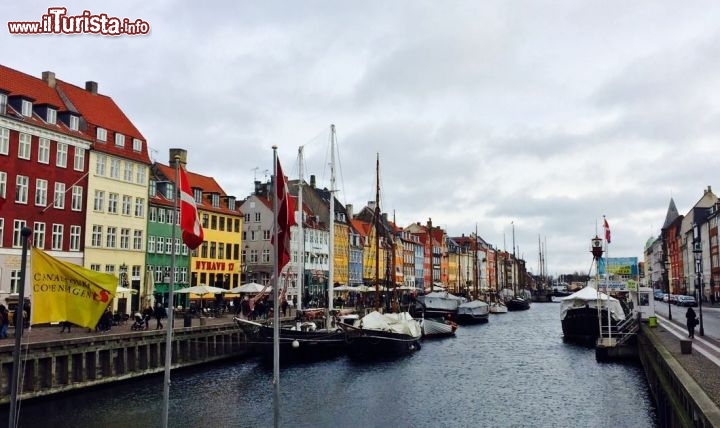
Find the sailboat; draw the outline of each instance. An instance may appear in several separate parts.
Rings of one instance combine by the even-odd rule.
[[[346,347],[345,332],[334,323],[332,285],[329,286],[328,307],[324,309],[302,309],[302,280],[304,268],[304,257],[300,256],[297,268],[299,285],[297,314],[295,319],[280,323],[279,334],[279,343],[280,357],[283,362],[311,361],[336,357],[345,353]],[[236,324],[251,334],[256,343],[256,348],[268,362],[273,356],[273,339],[274,329],[272,323],[260,323],[235,317]],[[329,198],[329,268],[328,283],[333,285],[334,222],[335,156],[335,126],[331,124],[331,186]],[[300,245],[297,250],[302,254],[304,237],[303,228],[303,210],[302,205],[303,191],[302,187],[303,177],[303,147],[299,148],[300,177],[298,184],[298,232]]]
[[[395,312],[383,313],[380,309],[379,256],[380,232],[386,228],[381,221],[381,213],[379,201],[379,155],[377,155],[376,168],[376,194],[374,220],[375,226],[375,248],[376,252],[375,275],[375,310],[352,323],[342,322],[338,324],[345,332],[348,345],[348,353],[351,358],[362,359],[375,359],[392,358],[409,354],[420,349],[419,341],[422,336],[422,329],[420,323],[408,312]],[[391,243],[391,250],[394,249],[394,243],[388,233],[385,238]],[[386,275],[386,280],[390,283],[390,273],[395,271],[391,269]],[[395,286],[394,281],[389,285]]]
[[[513,258],[512,256],[513,263],[511,264],[512,268],[512,296],[510,296],[505,301],[508,311],[514,311],[529,310],[531,298],[530,293],[523,289],[518,293],[516,289],[515,262],[516,264],[515,249],[515,234],[514,221],[513,224],[512,232],[513,244]]]

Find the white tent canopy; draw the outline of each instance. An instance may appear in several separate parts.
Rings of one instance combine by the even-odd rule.
[[[625,318],[625,314],[621,304],[618,300],[604,293],[598,291],[589,285],[568,296],[561,298],[561,320],[564,319],[568,309],[584,307],[597,308],[599,300],[601,310],[607,311],[609,306],[612,318],[618,321]]]
[[[117,286],[115,293],[116,295],[119,294],[126,294],[124,293],[136,294],[137,292],[137,290],[121,286]]]
[[[175,293],[185,294],[190,293],[202,295],[211,293],[214,294],[224,293],[228,291],[228,290],[222,288],[211,286],[201,284],[201,285],[194,286],[180,289],[175,291]]]
[[[272,287],[268,286],[267,287],[261,284],[253,282],[250,282],[226,291],[229,293],[259,293],[264,290],[268,292],[272,290]]]

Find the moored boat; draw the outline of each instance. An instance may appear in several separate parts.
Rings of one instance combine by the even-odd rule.
[[[489,305],[485,302],[481,300],[476,300],[463,303],[459,306],[457,316],[457,322],[461,324],[475,324],[488,322],[489,312]]]
[[[422,318],[417,321],[420,323],[423,338],[436,338],[454,336],[459,325],[451,320],[435,318]]]
[[[625,319],[626,315],[620,302],[616,299],[598,291],[593,287],[589,285],[574,293],[561,299],[560,316],[564,339],[592,345],[599,336],[600,324],[607,326],[608,322],[608,307],[610,310],[610,325],[616,325]],[[598,302],[601,307],[598,311]]]
[[[508,308],[507,307],[503,302],[499,301],[494,301],[489,303],[489,313],[496,314],[503,314],[508,312]]]
[[[444,318],[448,315],[455,316],[457,313],[459,305],[465,302],[465,298],[454,295],[445,291],[435,291],[417,297],[415,312],[422,312],[427,317],[440,317]]]
[[[383,314],[377,311],[373,311],[351,324],[343,323],[337,324],[346,332],[347,350],[350,357],[360,359],[376,359],[393,358],[409,354],[421,348],[419,342],[422,335],[422,330],[419,322],[412,318],[408,312]]]
[[[526,310],[530,309],[530,299],[526,299],[521,297],[514,297],[505,301],[505,305],[507,306],[508,311],[517,311]]]

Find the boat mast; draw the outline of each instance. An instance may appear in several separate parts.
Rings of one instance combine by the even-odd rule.
[[[304,155],[303,153],[304,147],[300,146],[298,150],[299,171],[298,190],[298,214],[299,214],[297,223],[299,228],[298,239],[297,283],[298,289],[296,310],[302,310],[303,287],[304,281],[304,260],[305,256],[304,251],[305,247],[304,230],[303,192],[303,171]]]
[[[511,270],[512,278],[512,283],[513,293],[516,297],[517,296],[517,292],[515,270],[516,266],[515,265],[516,261],[515,244],[515,233],[514,222],[515,221],[511,222],[512,226],[512,239],[513,245],[512,272]]]
[[[473,249],[474,267],[473,274],[474,278],[475,298],[478,299],[479,297],[480,284],[478,260],[478,239],[477,224],[476,222],[475,230],[475,234],[473,240]]]
[[[379,199],[380,186],[379,181],[379,152],[376,155],[376,186],[375,209],[374,217],[375,227],[375,247],[376,251],[375,256],[375,310],[379,311],[380,307],[379,271],[380,254],[379,253],[379,243],[380,239],[379,234],[380,214]]]
[[[330,313],[333,309],[334,289],[333,291],[334,283],[334,224],[335,210],[334,206],[335,178],[335,125],[331,124],[330,129],[331,127],[331,160],[330,165],[331,179],[329,193],[329,260],[328,283],[328,301],[326,318],[327,322],[326,326],[329,330],[330,324]]]

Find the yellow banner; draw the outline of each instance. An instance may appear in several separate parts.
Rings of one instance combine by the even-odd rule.
[[[74,264],[57,259],[36,248],[32,248],[31,259],[32,263],[32,299],[31,322],[33,324],[67,321],[82,327],[94,328],[104,311],[115,295],[118,280],[114,275],[93,271]]]

